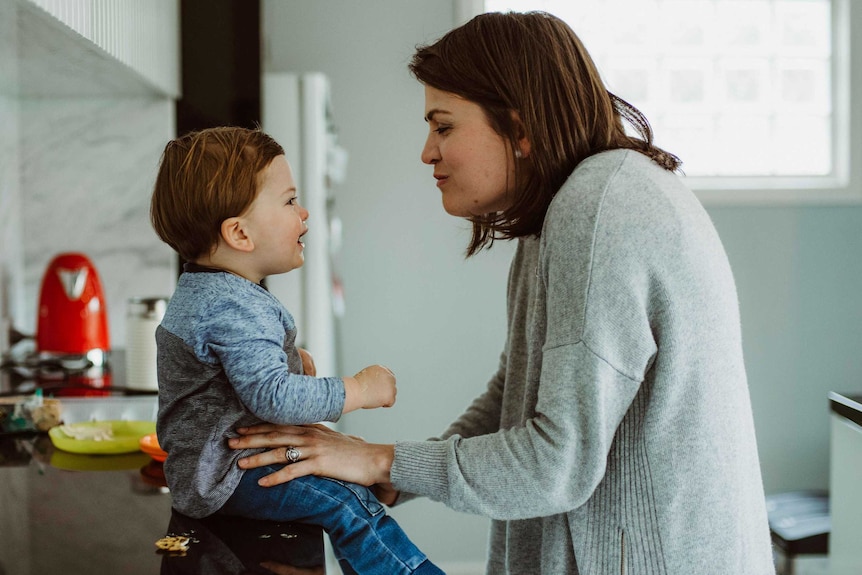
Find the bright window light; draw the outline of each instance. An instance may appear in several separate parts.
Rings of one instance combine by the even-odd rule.
[[[485,0],[485,11],[548,11],[568,22],[586,45],[610,90],[643,111],[653,127],[657,145],[682,157],[684,174],[702,181],[737,177],[756,185],[778,178],[814,181],[839,177],[841,142],[836,136],[836,122],[846,121],[834,104],[834,72],[833,3],[829,0]]]

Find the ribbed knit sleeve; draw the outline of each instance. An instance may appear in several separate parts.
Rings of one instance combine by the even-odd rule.
[[[638,387],[637,382],[633,382],[590,352],[583,343],[550,349],[543,368],[543,388],[540,392],[542,410],[524,425],[473,438],[451,437],[443,442],[404,442],[396,444],[396,456],[391,475],[393,483],[401,490],[425,495],[460,511],[475,513],[498,519],[518,519],[562,513],[583,504],[590,496],[604,474],[605,462],[615,431]]]

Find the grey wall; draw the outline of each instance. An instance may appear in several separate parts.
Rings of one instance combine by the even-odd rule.
[[[830,390],[862,393],[862,298],[859,291],[862,284],[862,207],[709,208],[729,256],[738,287],[743,327],[743,341],[765,485],[768,491],[813,487],[829,488],[829,408],[827,395]]]
[[[468,237],[467,226],[443,213],[429,167],[420,164],[419,155],[425,136],[422,89],[405,70],[414,45],[435,39],[455,23],[451,3],[431,0],[322,1],[266,0],[264,12],[268,71],[321,71],[329,75],[333,89],[333,107],[341,144],[350,152],[347,180],[337,190],[337,208],[344,221],[345,242],[341,270],[346,287],[347,309],[341,336],[344,370],[357,369],[371,362],[388,362],[399,376],[399,402],[390,410],[349,414],[341,429],[377,442],[422,438],[441,431],[483,387],[503,346],[505,278],[512,245],[498,244],[491,252],[465,262],[461,255]],[[746,357],[766,490],[828,486],[829,442],[827,391],[834,390],[862,391],[862,299],[858,294],[862,282],[862,207],[708,207],[728,251],[738,284]],[[423,501],[396,508],[395,515],[421,547],[438,561],[466,569],[484,558],[487,522]]]

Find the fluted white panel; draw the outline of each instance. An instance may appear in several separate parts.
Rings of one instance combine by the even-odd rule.
[[[170,96],[179,96],[179,0],[21,0],[37,6],[120,62],[127,65]]]

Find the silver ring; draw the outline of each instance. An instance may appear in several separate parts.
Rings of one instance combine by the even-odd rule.
[[[286,448],[285,455],[286,458],[289,463],[294,463],[300,460],[302,454],[300,450],[296,448],[291,446]]]

